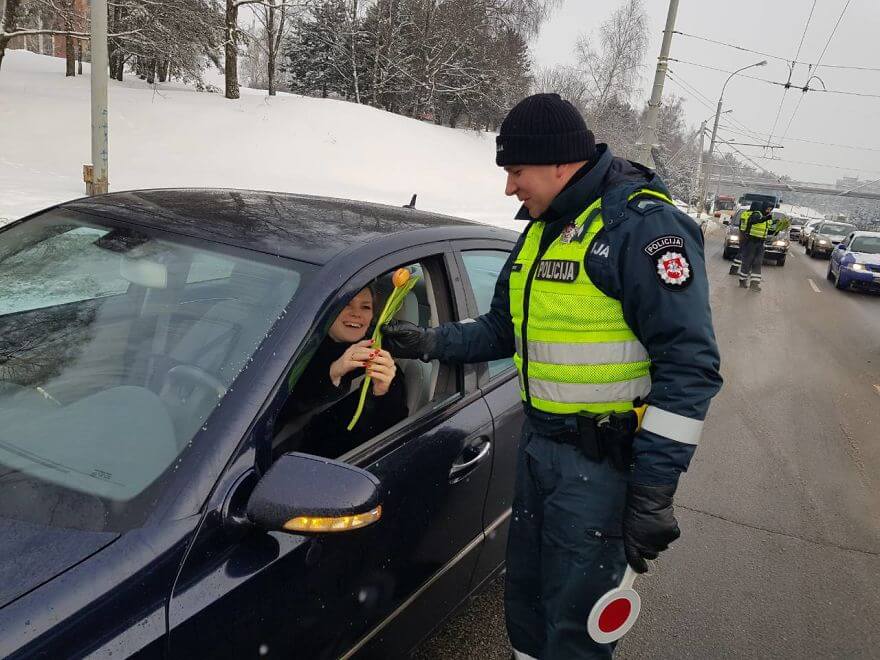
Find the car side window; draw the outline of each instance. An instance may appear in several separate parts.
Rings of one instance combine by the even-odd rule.
[[[383,385],[373,378],[360,405],[367,370],[362,362],[374,349],[364,343],[373,337],[376,324],[395,288],[392,278],[399,267],[405,267],[416,282],[392,317],[429,328],[451,319],[451,299],[440,258],[403,263],[376,278],[357,282],[358,291],[335,304],[312,340],[316,350],[296,363],[288,379],[288,398],[276,424],[273,442],[274,457],[293,450],[333,458],[340,458],[411,419],[434,409],[459,393],[458,367],[434,361],[426,364],[420,360],[400,359],[393,356],[394,376],[390,383]],[[345,356],[348,350],[357,351],[357,360],[349,360]],[[361,410],[356,422],[351,425],[360,406]]]
[[[501,250],[470,250],[461,252],[462,258],[474,296],[479,314],[484,314],[489,311],[494,293],[496,282],[501,271],[509,256],[509,252]],[[488,363],[489,376],[492,378],[514,367],[513,358],[502,358]]]

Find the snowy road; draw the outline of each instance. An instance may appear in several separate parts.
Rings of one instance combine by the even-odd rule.
[[[677,497],[677,512],[684,536],[647,577],[636,583],[643,597],[643,617],[619,648],[618,658],[825,657],[876,658],[880,644],[880,480],[880,297],[838,292],[825,279],[828,261],[810,260],[797,245],[784,268],[765,266],[765,291],[760,295],[739,289],[720,256],[720,234],[714,234],[707,243],[715,322],[726,385],[714,402],[700,449]],[[509,658],[501,612],[501,588],[499,583],[419,649],[418,658]]]

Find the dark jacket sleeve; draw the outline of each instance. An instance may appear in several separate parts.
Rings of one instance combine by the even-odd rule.
[[[652,386],[646,402],[649,406],[642,427],[634,442],[636,482],[651,484],[675,483],[682,471],[686,470],[696,447],[711,399],[721,387],[720,360],[712,323],[702,235],[698,226],[691,218],[663,203],[659,203],[642,212],[629,207],[630,218],[621,225],[615,253],[618,259],[615,272],[625,319],[650,355]],[[684,285],[666,283],[662,276],[661,257],[669,252],[681,253],[690,271]],[[665,248],[651,255],[657,244],[651,245],[656,239],[669,236],[682,238],[682,248]]]
[[[524,234],[517,242],[508,259],[499,273],[489,311],[472,321],[442,324],[438,329],[438,339],[436,349],[429,357],[445,361],[470,363],[488,361],[512,356],[515,351],[514,334],[509,301],[509,281],[512,264],[518,253],[524,240]]]

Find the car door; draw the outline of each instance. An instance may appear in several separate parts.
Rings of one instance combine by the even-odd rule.
[[[833,247],[830,258],[831,264],[831,270],[836,273],[839,273],[839,271],[843,256],[845,255],[852,239],[852,233],[846,237],[842,243],[843,247],[836,245]]]
[[[178,579],[169,608],[171,657],[218,657],[326,658],[344,656],[392,658],[402,656],[464,597],[483,543],[482,509],[491,472],[492,416],[478,389],[473,369],[445,367],[437,373],[435,396],[415,414],[340,459],[369,471],[382,482],[382,519],[368,527],[346,533],[312,536],[249,529],[242,513],[248,497],[265,466],[259,463],[273,437],[274,417],[284,406],[287,391],[282,388],[269,404],[220,483]],[[397,253],[371,265],[347,284],[316,327],[326,328],[347,299],[372,279],[400,265],[419,262],[431,280],[433,321],[455,320],[466,314],[466,302],[452,284],[458,279],[454,257],[435,246],[429,254],[422,248]]]
[[[480,583],[492,577],[503,565],[512,504],[517,454],[524,417],[513,358],[502,358],[479,365],[479,380],[487,404],[492,413],[495,437],[492,479],[483,512],[486,539],[474,577],[472,588],[478,587]],[[467,287],[469,311],[474,317],[489,311],[497,278],[509,255],[514,244],[500,241],[469,241],[458,245],[457,258]]]

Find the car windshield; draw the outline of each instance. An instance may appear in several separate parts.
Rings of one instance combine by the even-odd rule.
[[[824,223],[819,230],[821,234],[825,234],[831,236],[842,236],[856,229],[853,225],[841,223]]]
[[[54,526],[96,530],[121,529],[146,515],[159,483],[195,438],[296,292],[312,266],[158,232],[138,229],[70,211],[54,210],[0,232],[0,515]]]
[[[880,237],[870,236],[854,237],[850,250],[856,252],[870,254],[880,254]]]

